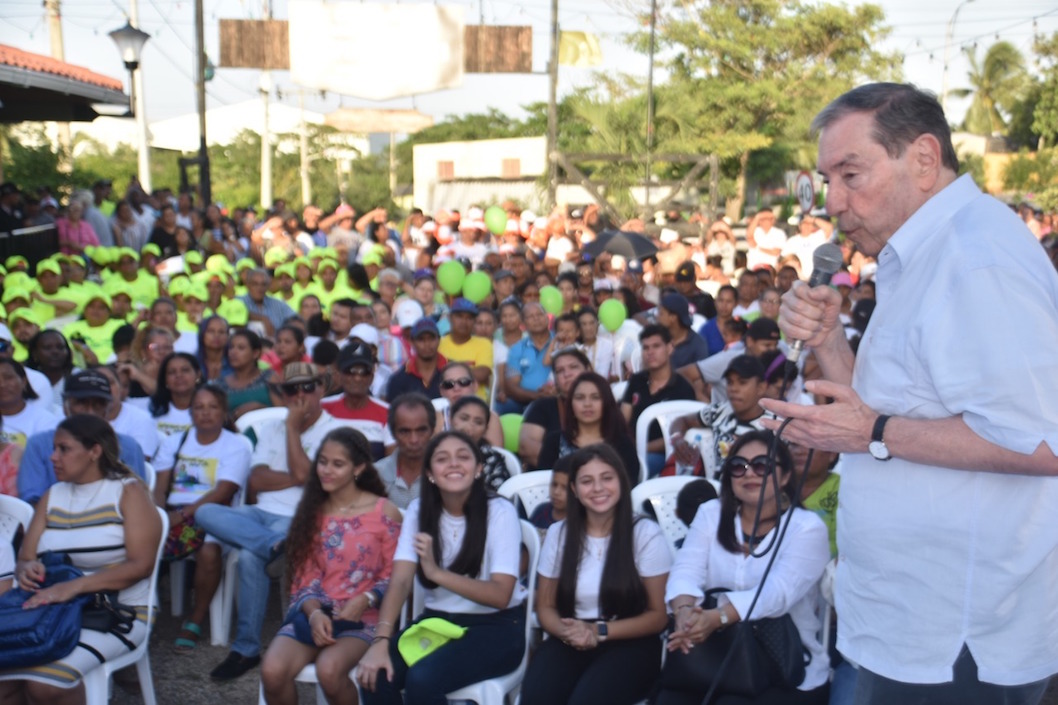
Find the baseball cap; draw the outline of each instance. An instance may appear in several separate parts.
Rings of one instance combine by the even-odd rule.
[[[411,333],[411,339],[415,340],[422,335],[426,334],[430,334],[436,337],[440,337],[438,326],[432,318],[428,317],[422,317],[412,326]]]
[[[477,305],[464,297],[457,297],[453,303],[451,309],[451,313],[468,313],[473,315],[477,315],[479,311]]]
[[[764,317],[759,317],[750,323],[747,329],[747,336],[757,340],[780,340],[780,330],[778,325],[774,320]]]
[[[373,371],[375,363],[375,357],[370,347],[363,343],[355,345],[351,343],[344,346],[339,353],[337,361],[337,366],[340,371],[344,372],[356,366],[364,366]]]
[[[419,302],[410,298],[405,298],[398,301],[393,310],[393,316],[399,327],[404,328],[412,327],[418,321],[423,318],[424,314],[423,308]]]
[[[695,264],[691,261],[685,261],[678,266],[675,273],[675,281],[680,282],[692,282],[696,281]]]
[[[350,339],[356,338],[366,343],[378,346],[380,340],[378,330],[372,325],[365,323],[359,323],[352,327],[349,334]]]
[[[161,257],[161,248],[157,244],[153,243],[147,243],[142,247],[140,252],[141,256],[152,255],[152,254],[156,257]]]
[[[283,369],[284,384],[296,384],[306,382],[323,380],[323,376],[314,364],[303,362],[293,362],[286,365]]]
[[[237,299],[231,299],[220,303],[216,310],[216,314],[225,319],[230,326],[235,327],[245,326],[249,319],[249,313],[245,303]]]
[[[50,272],[61,277],[61,267],[57,261],[48,259],[49,260],[44,260],[38,263],[36,267],[36,273],[38,277],[43,273]]]
[[[663,296],[660,302],[660,306],[677,317],[682,326],[689,328],[692,324],[692,320],[687,299],[683,295],[676,293],[670,293]]]
[[[758,378],[763,380],[765,375],[765,369],[760,359],[754,356],[748,355],[739,355],[730,362],[724,373],[725,380],[730,374],[735,374],[744,379]]]
[[[509,278],[513,278],[513,274],[510,270],[502,269],[493,274],[493,281],[497,282],[503,279]]]
[[[39,327],[44,327],[36,313],[32,309],[25,307],[19,307],[12,311],[8,316],[8,321],[13,325],[16,321],[21,320],[28,322]]]
[[[615,291],[614,282],[607,278],[594,279],[594,291],[608,291],[612,292]]]
[[[106,376],[94,369],[89,369],[71,373],[66,379],[63,394],[64,398],[73,399],[84,399],[93,398],[104,399],[108,401],[112,400],[111,388],[110,383]]]
[[[205,262],[202,253],[196,250],[190,250],[184,254],[184,261],[189,265],[201,265]]]
[[[28,262],[27,258],[21,255],[11,255],[5,261],[5,267],[9,270],[13,269],[20,265],[28,268]]]
[[[27,290],[19,288],[5,288],[2,297],[0,297],[0,303],[5,305],[13,301],[20,299],[30,303],[32,297]]]

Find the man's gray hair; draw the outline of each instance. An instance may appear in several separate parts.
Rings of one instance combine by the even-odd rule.
[[[851,113],[872,113],[874,117],[873,139],[885,149],[890,158],[899,158],[911,143],[923,134],[931,134],[940,142],[942,165],[958,173],[958,158],[952,143],[950,129],[942,108],[935,95],[910,84],[886,83],[874,83],[858,87],[838,97],[823,109],[811,122],[811,132],[815,136],[839,119]]]
[[[266,279],[267,282],[271,282],[272,276],[270,272],[266,268],[256,267],[250,270],[247,276],[247,280],[248,279],[253,276],[258,275],[263,275]]]

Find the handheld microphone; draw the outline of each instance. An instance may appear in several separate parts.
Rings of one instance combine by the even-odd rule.
[[[815,249],[813,255],[813,272],[808,283],[809,288],[829,284],[834,274],[838,272],[843,264],[843,256],[840,247],[831,243],[824,243]],[[804,347],[804,340],[795,340],[791,345],[787,360],[796,363],[799,359]]]

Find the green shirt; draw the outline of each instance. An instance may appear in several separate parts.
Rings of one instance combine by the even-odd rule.
[[[823,521],[827,527],[831,554],[832,558],[837,556],[836,533],[837,529],[836,516],[840,479],[840,474],[831,472],[821,485],[808,497],[803,502],[805,508],[815,512]]]

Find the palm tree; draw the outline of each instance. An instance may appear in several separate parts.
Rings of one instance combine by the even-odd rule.
[[[1022,96],[1029,83],[1029,77],[1022,54],[1013,44],[1001,40],[989,47],[982,61],[978,62],[975,49],[968,50],[970,69],[968,76],[971,87],[951,90],[948,94],[954,97],[972,97],[972,101],[962,124],[963,129],[974,134],[991,135],[1003,133],[1011,110]]]

